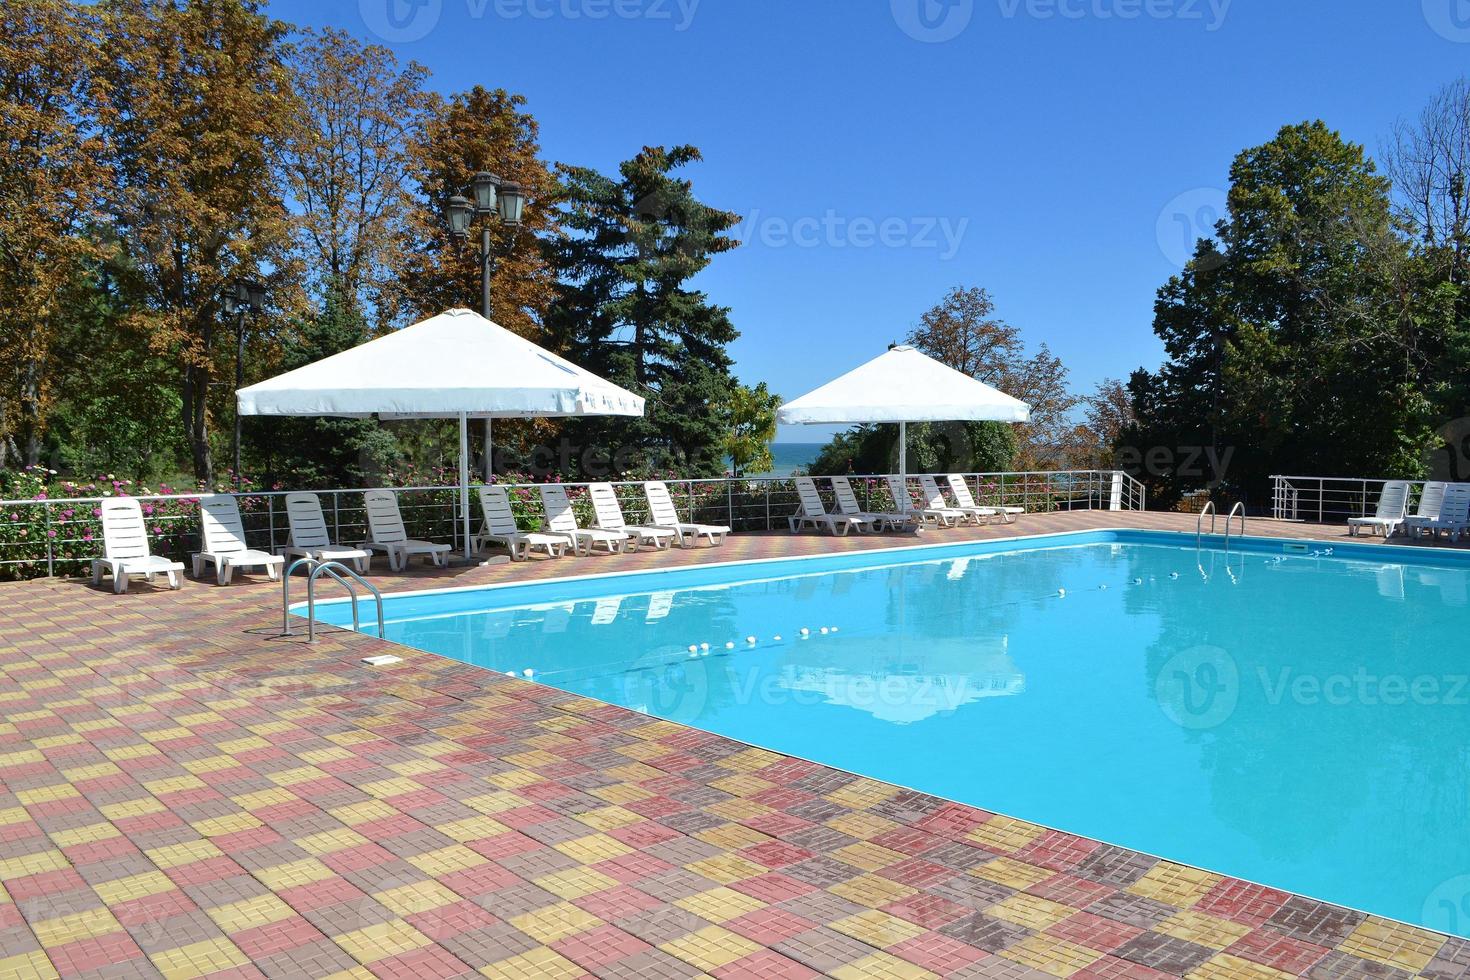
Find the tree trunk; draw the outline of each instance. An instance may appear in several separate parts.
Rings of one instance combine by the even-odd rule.
[[[207,409],[210,377],[209,358],[212,345],[213,325],[206,315],[203,319],[200,332],[203,350],[202,363],[192,364],[186,367],[184,383],[184,419],[191,454],[195,480],[208,489],[213,483],[212,458],[210,450]]]

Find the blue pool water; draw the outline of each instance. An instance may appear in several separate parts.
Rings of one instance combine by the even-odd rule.
[[[497,671],[531,672],[535,681],[786,753],[1152,854],[1453,933],[1470,934],[1470,677],[1466,639],[1470,557],[1383,547],[1298,545],[1255,539],[1197,552],[1189,535],[1107,532],[671,571],[389,598],[387,636],[398,642]],[[348,606],[338,605],[324,618],[349,622]]]

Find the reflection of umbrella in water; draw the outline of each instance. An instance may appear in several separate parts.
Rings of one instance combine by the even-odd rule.
[[[1025,693],[1025,675],[1008,654],[1008,637],[978,642],[966,638],[938,639],[926,642],[922,651],[895,653],[890,637],[847,637],[839,644],[802,644],[799,663],[784,664],[779,675],[784,688],[822,695],[827,703],[853,708],[890,723],[911,724],[985,698],[1015,696]]]

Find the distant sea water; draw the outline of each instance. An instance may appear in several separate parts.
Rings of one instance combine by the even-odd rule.
[[[771,446],[773,465],[769,473],[750,473],[749,476],[789,476],[798,470],[805,471],[816,459],[826,443],[788,443],[775,443]]]

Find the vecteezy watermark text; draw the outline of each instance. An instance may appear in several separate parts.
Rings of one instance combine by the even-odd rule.
[[[959,251],[970,222],[968,217],[953,218],[932,216],[875,218],[864,216],[848,217],[830,209],[823,214],[791,218],[751,212],[731,233],[740,241],[768,248],[899,249],[933,250],[942,261],[952,259]]]
[[[1214,32],[1222,26],[1233,0],[996,0],[1002,16],[1008,19],[1024,16],[1039,20],[1058,19],[1079,20],[1087,19],[1128,21],[1140,19],[1194,21],[1203,22],[1206,31]]]

